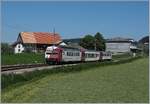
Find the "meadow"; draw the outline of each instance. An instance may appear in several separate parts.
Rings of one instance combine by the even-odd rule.
[[[149,72],[148,67],[149,62],[148,58],[141,58],[135,60],[124,63],[116,64],[105,65],[101,65],[96,67],[92,67],[92,64],[87,70],[73,71],[68,73],[66,72],[67,71],[50,74],[45,75],[45,76],[38,79],[29,80],[29,81],[20,82],[17,84],[3,89],[2,92],[1,98],[2,102],[23,103],[51,103],[49,102],[56,103],[72,103],[70,102],[77,103],[118,103],[148,103],[149,93],[148,94],[149,88],[148,84],[149,80],[148,73]],[[86,67],[82,66],[82,69],[87,67],[89,66]],[[77,65],[77,69],[79,68]]]
[[[2,54],[1,57],[1,64],[4,65],[20,64],[25,64],[40,63],[44,63],[45,62],[44,58],[44,54],[40,53],[22,53],[20,54]]]
[[[22,64],[32,64],[41,63],[45,63],[44,54],[45,53],[23,53],[19,54],[2,54],[1,57],[1,64],[3,65],[7,65]],[[113,56],[113,59],[117,59],[118,60],[131,57],[132,56],[128,53],[125,54],[119,55],[117,55]]]

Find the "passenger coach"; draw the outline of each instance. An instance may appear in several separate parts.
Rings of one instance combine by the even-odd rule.
[[[110,52],[98,51],[97,51],[81,50],[76,48],[65,46],[51,46],[47,47],[45,54],[45,58],[47,63],[50,64],[56,64],[64,62],[80,62],[95,61],[107,60],[111,60],[112,57]]]
[[[80,50],[76,48],[69,47],[63,46],[55,47],[57,46],[49,46],[51,47],[47,47],[45,54],[45,58],[47,63],[53,63],[68,62],[78,62],[82,61],[82,55],[83,55],[81,50]]]

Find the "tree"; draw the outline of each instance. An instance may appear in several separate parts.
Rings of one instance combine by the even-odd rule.
[[[7,43],[1,43],[1,53],[4,54],[12,54],[13,52],[13,48]]]
[[[104,51],[106,47],[105,43],[105,39],[103,37],[101,33],[97,32],[95,35],[95,50],[100,51],[104,50],[102,51]]]
[[[92,50],[94,49],[94,40],[95,40],[93,36],[91,35],[87,35],[83,38],[82,38],[79,44],[83,47],[87,49]]]
[[[104,51],[106,46],[105,44],[105,40],[102,35],[101,33],[97,32],[94,37],[91,35],[87,35],[83,38],[81,39],[80,44],[81,46],[87,49],[94,50],[94,49],[98,51]]]

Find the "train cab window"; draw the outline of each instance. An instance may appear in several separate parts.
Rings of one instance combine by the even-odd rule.
[[[59,53],[45,53],[48,54],[55,55]]]
[[[50,53],[53,55],[59,54],[57,53]]]

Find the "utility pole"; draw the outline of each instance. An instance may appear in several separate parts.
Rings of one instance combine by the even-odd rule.
[[[55,45],[55,26],[53,29],[53,45]]]
[[[96,38],[95,41],[95,45],[94,43],[95,52],[97,50],[96,45]]]

